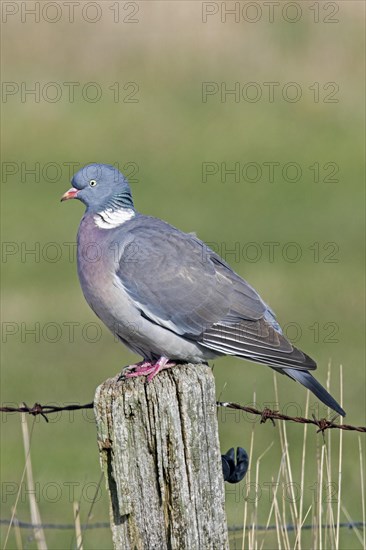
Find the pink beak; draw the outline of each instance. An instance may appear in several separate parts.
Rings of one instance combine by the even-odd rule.
[[[61,201],[63,201],[76,198],[79,191],[79,190],[72,187],[61,197]]]

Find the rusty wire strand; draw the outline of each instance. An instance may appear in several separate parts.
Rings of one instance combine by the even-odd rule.
[[[345,424],[338,424],[333,421],[324,418],[318,419],[313,415],[312,419],[301,417],[294,417],[283,414],[278,411],[267,408],[260,410],[250,406],[244,406],[236,403],[226,402],[217,402],[217,407],[223,407],[237,410],[241,410],[261,417],[260,423],[264,423],[270,419],[274,424],[274,420],[290,421],[302,424],[313,424],[318,428],[317,433],[324,432],[329,429],[339,429],[347,431],[354,431],[366,433],[366,426],[356,426]],[[93,409],[93,402],[82,405],[75,404],[62,407],[47,405],[42,405],[36,402],[32,407],[28,407],[24,402],[22,407],[0,407],[0,412],[8,412],[27,413],[34,416],[41,415],[48,423],[47,415],[58,412],[87,409]]]
[[[334,420],[323,419],[317,419],[314,414],[312,419],[301,417],[294,417],[283,414],[277,411],[266,408],[261,410],[248,406],[243,406],[236,403],[226,402],[217,402],[217,406],[229,408],[238,410],[242,410],[248,413],[261,416],[260,423],[264,423],[269,419],[273,422],[276,420],[290,421],[303,424],[312,424],[318,427],[317,433],[319,432],[323,432],[328,429],[338,429],[366,433],[366,426],[356,426],[345,424],[338,424],[334,422]]]

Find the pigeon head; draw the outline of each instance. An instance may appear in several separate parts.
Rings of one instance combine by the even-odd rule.
[[[83,202],[87,206],[87,211],[98,213],[107,210],[116,210],[125,209],[134,210],[133,201],[130,188],[127,181],[117,168],[111,165],[99,164],[89,164],[78,171],[72,178],[72,187],[62,196],[61,201],[72,199],[77,199]]]

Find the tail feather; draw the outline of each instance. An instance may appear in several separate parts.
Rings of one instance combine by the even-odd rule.
[[[345,416],[345,412],[337,402],[315,378],[308,372],[316,369],[317,365],[313,359],[290,343],[276,328],[273,324],[268,324],[265,320],[261,319],[254,321],[243,319],[239,323],[223,322],[217,323],[202,333],[198,341],[201,345],[224,355],[232,355],[258,363],[266,364],[278,372],[285,374],[294,380],[299,382],[308,389],[321,401],[340,415]]]
[[[291,378],[299,382],[313,393],[319,400],[342,416],[346,415],[345,411],[341,407],[337,402],[317,380],[307,371],[283,367],[279,369],[274,369],[287,375]]]

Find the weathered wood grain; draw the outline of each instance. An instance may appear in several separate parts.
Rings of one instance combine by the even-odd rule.
[[[216,412],[215,384],[211,370],[207,365],[179,365],[161,372],[148,385],[142,376],[118,382],[118,376],[105,382],[97,388],[94,404],[101,464],[105,473],[110,500],[110,516],[114,545],[116,549],[150,550],[155,549],[203,550],[228,548],[227,528],[224,504],[224,489]]]

